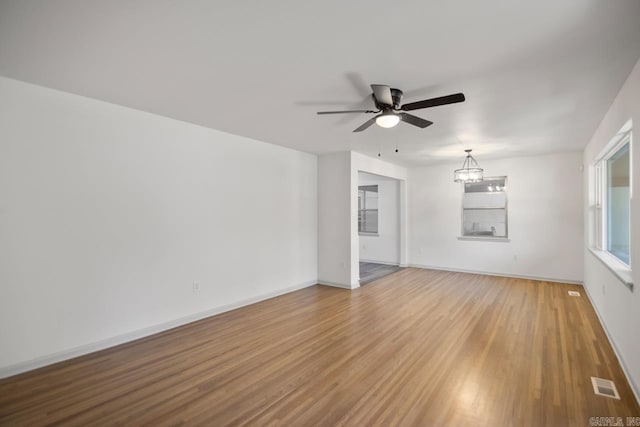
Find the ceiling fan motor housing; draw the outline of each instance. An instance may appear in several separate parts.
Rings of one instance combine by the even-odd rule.
[[[393,105],[389,105],[381,102],[375,97],[375,94],[372,95],[375,105],[377,109],[383,111],[387,110],[391,108],[396,109],[396,110],[400,108],[403,93],[400,89],[390,88],[391,96],[393,101]]]
[[[403,93],[401,90],[393,88],[390,89],[393,101],[393,108],[395,109],[399,109],[401,104]]]

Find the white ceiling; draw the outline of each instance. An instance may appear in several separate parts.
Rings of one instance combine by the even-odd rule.
[[[99,99],[316,154],[349,149],[375,156],[380,149],[383,159],[408,165],[463,160],[463,147],[473,148],[476,159],[576,150],[584,147],[640,55],[640,0],[595,0],[339,1],[252,1],[70,0],[48,1],[0,1],[0,75]],[[406,102],[463,91],[468,102],[414,112],[436,123],[423,130],[402,123],[393,129],[373,127],[361,133],[350,132],[371,116],[316,116],[318,110],[370,108],[368,83],[387,84],[404,90]]]

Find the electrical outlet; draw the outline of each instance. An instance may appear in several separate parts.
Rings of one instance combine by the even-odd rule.
[[[192,287],[193,293],[195,293],[199,292],[199,283],[195,282],[193,282]]]

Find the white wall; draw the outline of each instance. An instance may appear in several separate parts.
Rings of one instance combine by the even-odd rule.
[[[358,286],[357,278],[352,280],[350,263],[351,255],[351,225],[350,221],[351,203],[351,158],[349,152],[341,152],[319,156],[318,161],[318,277],[320,283],[348,288],[353,288]]]
[[[399,265],[400,257],[400,249],[399,236],[400,232],[399,213],[399,181],[392,179],[362,172],[358,173],[358,186],[369,185],[378,185],[378,236],[359,235],[359,253],[360,261],[379,262]]]
[[[459,164],[442,165],[411,169],[409,177],[411,183],[410,198],[410,230],[409,249],[411,265],[527,277],[545,278],[562,281],[581,282],[583,275],[583,256],[576,248],[582,246],[582,158],[580,153],[564,153],[558,154],[487,161],[477,158],[478,162],[485,170],[485,176],[508,176],[508,242],[457,240],[461,233],[461,206],[462,186],[453,182],[452,172]]]
[[[12,373],[154,331],[209,313],[317,282],[317,160],[315,156],[170,119],[0,77],[0,376]],[[193,282],[199,283],[199,293],[192,292]]]
[[[631,240],[631,275],[635,287],[632,291],[613,275],[585,246],[584,255],[585,259],[584,284],[617,353],[621,363],[631,382],[637,398],[640,398],[640,258],[640,209],[637,201],[640,196],[640,152],[638,132],[640,125],[640,60],[636,65],[584,151],[584,161],[585,167],[594,163],[603,149],[627,121],[631,119],[635,127],[632,131],[631,164],[632,188],[630,214]],[[590,241],[593,218],[590,212],[590,198],[585,198],[584,208],[585,224],[584,233],[586,243]],[[588,178],[584,176],[584,187],[590,196]]]

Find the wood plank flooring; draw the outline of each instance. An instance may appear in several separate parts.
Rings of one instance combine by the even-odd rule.
[[[366,426],[372,425],[589,426],[589,417],[640,417],[640,411],[587,297],[568,297],[567,290],[582,290],[580,286],[498,277],[407,268],[353,291],[321,286],[315,286],[203,320],[144,339],[0,381],[0,425],[215,425],[341,425]],[[614,379],[622,400],[594,396],[590,376]]]

